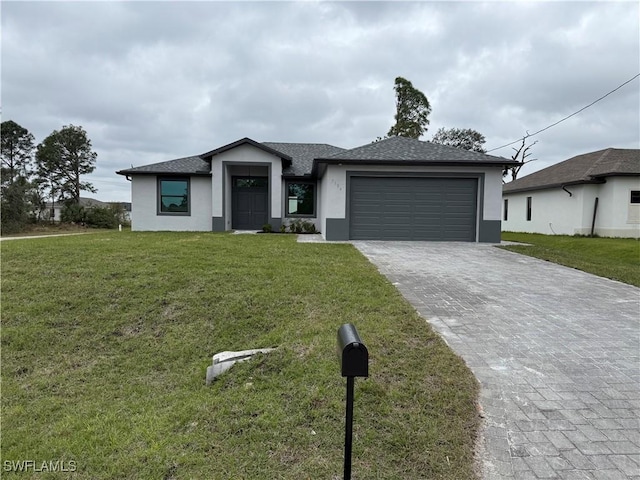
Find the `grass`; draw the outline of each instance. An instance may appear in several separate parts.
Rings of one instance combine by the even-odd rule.
[[[590,273],[640,287],[640,240],[627,238],[607,238],[558,235],[548,235],[525,233],[502,232],[502,240],[526,243],[530,245],[513,245],[501,247],[509,250],[574,268]]]
[[[336,332],[341,323],[354,322],[370,353],[370,378],[355,380],[353,478],[416,479],[475,479],[473,451],[479,421],[476,407],[477,383],[468,369],[378,271],[350,245],[296,244],[294,236],[117,232],[2,243],[2,430],[1,445],[2,461],[75,461],[74,479],[189,479],[331,479],[342,478],[345,380],[340,377],[336,351]],[[204,374],[214,352],[276,346],[276,351],[234,367],[208,387]],[[69,474],[32,472],[18,474],[2,471],[7,478],[67,478]]]

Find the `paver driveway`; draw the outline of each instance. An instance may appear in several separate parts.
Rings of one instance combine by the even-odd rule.
[[[506,251],[487,244],[355,241],[354,245],[375,264],[467,363],[481,384],[480,402],[486,415],[481,450],[485,479],[615,479],[640,478],[640,289],[533,258]]]

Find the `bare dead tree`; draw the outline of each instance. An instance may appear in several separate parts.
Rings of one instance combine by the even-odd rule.
[[[520,162],[518,166],[505,167],[503,171],[503,183],[504,181],[504,177],[510,174],[511,176],[511,181],[516,180],[519,172],[524,165],[538,159],[530,159],[531,152],[529,152],[530,148],[534,146],[537,142],[537,140],[530,144],[526,146],[526,141],[527,137],[526,136],[522,138],[522,143],[519,148],[511,147],[516,152],[511,156],[512,160]]]

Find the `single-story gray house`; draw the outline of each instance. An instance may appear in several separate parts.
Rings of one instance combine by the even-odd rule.
[[[327,240],[373,239],[378,240],[426,240],[488,242],[500,242],[502,167],[518,163],[512,160],[402,137],[392,137],[349,150],[325,144],[259,142],[245,138],[202,154],[118,171],[132,182],[132,229],[139,231],[204,231],[259,230],[267,223],[275,230],[297,218],[311,221]]]
[[[587,235],[593,234],[609,237],[640,237],[640,149],[607,149],[581,154],[503,185],[502,227],[504,231],[524,232],[550,234]]]

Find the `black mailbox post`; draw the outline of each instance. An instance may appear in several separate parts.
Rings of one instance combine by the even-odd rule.
[[[368,377],[368,350],[360,338],[354,325],[350,324],[344,324],[339,329],[337,335],[337,352],[341,367],[341,372],[342,376],[347,378],[346,406],[345,439],[344,479],[349,480],[351,476],[352,427],[353,417],[354,377]]]

